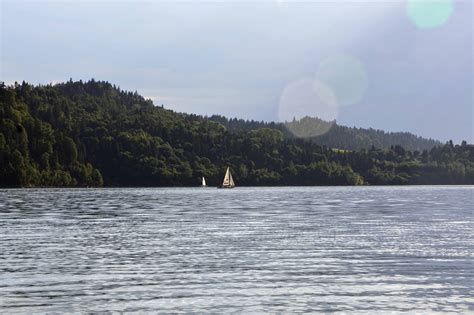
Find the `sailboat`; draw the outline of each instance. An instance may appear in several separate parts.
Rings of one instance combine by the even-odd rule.
[[[223,183],[217,188],[233,188],[235,187],[235,183],[234,183],[231,172],[229,167],[228,166],[224,177]]]
[[[202,178],[202,185],[200,186],[204,187],[208,187],[207,186],[204,176]]]

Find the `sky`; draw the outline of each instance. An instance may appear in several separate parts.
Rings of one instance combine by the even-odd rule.
[[[137,91],[155,103],[177,111],[208,115],[219,114],[231,117],[270,121],[283,121],[306,116],[315,116],[344,125],[393,131],[406,131],[433,139],[474,142],[473,121],[473,6],[471,0],[371,0],[293,1],[287,0],[229,1],[45,1],[1,0],[1,50],[0,79],[8,84],[25,81],[35,84],[94,78],[111,82],[126,90]]]

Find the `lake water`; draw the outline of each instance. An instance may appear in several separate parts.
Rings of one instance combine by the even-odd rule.
[[[148,312],[280,312],[317,311],[374,312],[403,311],[424,312],[474,311],[474,242],[473,187],[321,187],[239,188],[221,191],[215,188],[139,189],[50,189],[0,190],[0,313],[129,311]]]

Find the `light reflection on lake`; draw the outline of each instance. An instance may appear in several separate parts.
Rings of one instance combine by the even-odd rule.
[[[473,187],[322,187],[238,188],[231,190],[219,190],[214,188],[138,189],[52,189],[0,190],[0,312],[97,312],[101,311],[226,312],[283,312],[314,311],[379,312],[396,311],[463,312],[474,311],[474,279],[473,252],[474,246]]]

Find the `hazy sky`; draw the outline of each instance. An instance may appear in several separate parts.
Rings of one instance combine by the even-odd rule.
[[[94,78],[108,81],[153,99],[156,104],[180,111],[264,120],[281,120],[308,115],[337,120],[340,124],[396,131],[407,131],[444,141],[451,139],[457,142],[465,139],[473,143],[473,6],[471,1],[428,0],[390,1],[312,1],[300,2],[280,0],[270,1],[160,1],[141,2],[131,1],[1,1],[1,80],[11,83],[24,80],[33,83],[43,83]]]

